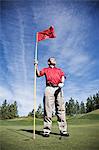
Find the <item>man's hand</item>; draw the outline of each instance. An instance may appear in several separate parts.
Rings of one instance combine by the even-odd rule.
[[[38,61],[36,60],[34,60],[34,65],[38,66],[36,65],[38,65]]]
[[[36,61],[38,60],[34,61],[34,64],[36,68],[36,73],[37,77],[40,77],[40,73],[38,69],[38,61]]]
[[[59,82],[58,87],[62,88],[64,85],[64,83],[60,83]]]

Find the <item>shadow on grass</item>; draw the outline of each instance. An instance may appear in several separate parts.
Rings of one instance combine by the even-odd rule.
[[[33,134],[33,130],[27,129],[18,129],[20,130],[10,129],[8,128],[6,129],[12,132],[16,133],[20,135],[28,138],[29,139],[23,139],[26,141],[30,139],[34,140],[33,139],[33,137],[31,137],[25,134],[25,132],[27,132]],[[38,135],[43,136],[43,131],[37,131],[36,129],[35,134]],[[59,135],[61,134],[52,132],[50,134],[55,135]],[[19,132],[22,131],[24,132]]]
[[[35,134],[42,136],[43,136],[43,131],[39,131],[35,130]],[[33,133],[33,130],[23,129],[19,129],[22,131],[29,132],[29,133]],[[50,134],[55,135],[59,135],[61,134],[52,132]]]
[[[19,130],[7,129],[8,130],[12,132],[16,133],[22,136],[24,136],[28,138],[30,139],[24,139],[27,140],[32,139],[32,138],[19,132],[18,133]],[[20,131],[21,131],[21,130],[20,129]]]

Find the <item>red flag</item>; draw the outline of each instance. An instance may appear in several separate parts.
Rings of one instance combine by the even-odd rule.
[[[49,28],[41,32],[38,32],[37,35],[37,40],[36,38],[37,42],[38,42],[42,40],[44,40],[50,38],[55,38],[56,37],[55,33],[54,28],[55,27],[51,26]]]

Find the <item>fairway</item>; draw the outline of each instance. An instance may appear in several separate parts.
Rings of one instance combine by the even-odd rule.
[[[82,116],[74,117],[67,119],[68,121],[68,128],[70,135],[69,137],[63,137],[61,138],[63,139],[59,140],[60,135],[59,134],[58,126],[56,120],[56,118],[53,118],[52,131],[52,132],[49,138],[46,138],[42,136],[43,120],[41,119],[37,119],[36,122],[36,138],[37,139],[33,140],[33,125],[32,127],[33,122],[32,118],[22,118],[4,121],[0,121],[0,136],[1,150],[49,150],[75,150],[98,150],[99,148],[99,110],[95,111],[97,112],[90,113],[87,115]]]

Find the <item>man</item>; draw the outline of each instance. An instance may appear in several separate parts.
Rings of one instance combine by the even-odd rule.
[[[43,136],[48,138],[51,131],[51,127],[52,121],[51,122],[52,117],[52,113],[54,105],[55,105],[56,112],[58,124],[59,126],[60,134],[63,136],[69,136],[69,133],[67,131],[67,123],[65,117],[65,106],[63,94],[62,88],[64,85],[65,76],[63,71],[61,69],[57,68],[56,67],[56,61],[54,57],[52,57],[48,59],[48,63],[49,67],[47,68],[43,68],[40,72],[38,69],[38,65],[36,62],[36,69],[37,77],[40,77],[45,75],[46,79],[46,87],[44,97],[44,123]]]

